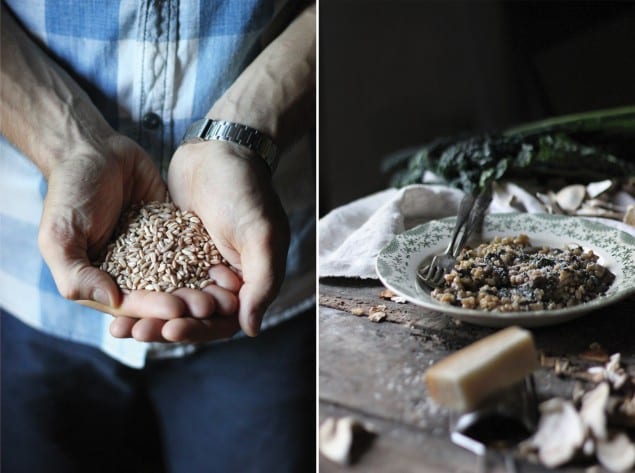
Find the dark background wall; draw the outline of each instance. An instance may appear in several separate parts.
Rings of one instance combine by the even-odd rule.
[[[380,163],[385,156],[398,150],[424,143],[438,136],[460,132],[493,130],[548,116],[635,103],[635,2],[606,2],[398,1],[320,0],[320,149],[320,214],[354,199],[385,188],[389,178],[380,172]]]

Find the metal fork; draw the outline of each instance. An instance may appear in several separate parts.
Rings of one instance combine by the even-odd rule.
[[[421,266],[417,272],[417,278],[419,282],[432,289],[438,287],[442,284],[444,276],[453,268],[456,263],[456,259],[467,240],[476,228],[480,227],[484,214],[488,207],[492,199],[491,192],[487,189],[477,197],[473,194],[467,194],[460,203],[456,222],[449,245],[444,253],[433,258],[430,264]],[[462,229],[463,232],[457,244],[457,238]]]

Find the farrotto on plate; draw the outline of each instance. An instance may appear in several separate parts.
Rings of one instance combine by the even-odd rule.
[[[635,292],[635,237],[629,234],[599,222],[577,217],[542,214],[492,214],[485,217],[482,233],[471,241],[472,245],[491,240],[496,237],[506,237],[525,233],[530,238],[532,245],[560,248],[570,245],[576,245],[597,255],[599,264],[606,267],[615,277],[614,281],[602,296],[576,306],[549,310],[537,310],[501,313],[442,304],[433,298],[428,290],[420,288],[416,281],[416,271],[421,262],[443,252],[450,238],[456,217],[431,221],[398,235],[379,253],[376,264],[377,274],[386,287],[410,301],[434,311],[441,312],[463,321],[486,326],[500,327],[514,324],[528,327],[554,324],[572,319],[590,311],[607,306]]]

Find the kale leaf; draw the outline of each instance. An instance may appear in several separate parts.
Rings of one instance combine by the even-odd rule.
[[[470,192],[485,188],[490,183],[503,177],[557,177],[586,182],[603,179],[635,176],[635,107],[624,108],[553,119],[517,128],[504,133],[439,139],[423,147],[409,159],[407,167],[393,176],[392,184],[398,186],[421,182],[426,170],[433,172],[447,184]]]

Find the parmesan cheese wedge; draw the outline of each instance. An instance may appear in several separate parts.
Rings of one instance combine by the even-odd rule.
[[[538,358],[533,338],[529,331],[516,327],[510,327],[482,339],[456,352],[428,369],[425,375],[425,380],[430,396],[438,403],[456,411],[470,411],[489,396],[513,385],[532,372],[538,365]]]

